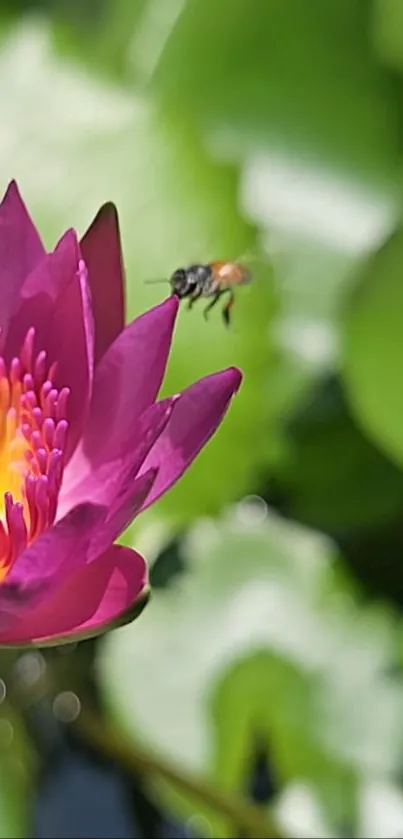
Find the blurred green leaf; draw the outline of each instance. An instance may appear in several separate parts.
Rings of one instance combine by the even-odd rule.
[[[402,72],[403,68],[403,6],[400,0],[372,0],[373,11],[372,30],[374,43],[379,55],[385,63],[395,70]]]
[[[219,15],[214,0],[195,0],[184,4],[182,14],[176,19],[153,77],[154,88],[165,99],[185,107],[200,121],[227,139],[235,151],[267,148],[268,143],[276,148],[292,150],[313,158],[329,159],[335,165],[346,166],[356,178],[381,174],[390,178],[399,154],[398,127],[398,101],[391,81],[376,61],[369,36],[370,5],[357,0],[312,0],[304,5],[298,0],[266,0],[221,0]]]
[[[338,309],[359,260],[386,230],[396,197],[401,157],[399,99],[397,89],[388,73],[377,62],[370,36],[370,6],[358,0],[311,0],[306,5],[297,0],[251,0],[222,0],[219,15],[214,0],[196,0],[181,5],[169,0],[168,5],[180,9],[157,57],[149,88],[154,96],[196,125],[216,154],[241,164],[241,204],[247,216],[261,229],[266,248],[273,258],[280,299],[279,347],[307,383],[321,372],[335,369],[339,359]],[[152,31],[138,32],[134,43],[141,54],[153,44]]]
[[[348,415],[337,385],[333,379],[331,383],[325,383],[309,396],[293,416],[288,431],[289,439],[288,456],[283,458],[272,471],[270,483],[286,502],[287,513],[305,524],[331,532],[334,536],[367,528],[371,531],[401,515],[403,508],[403,473],[364,437]]]
[[[137,0],[103,1],[103,12],[87,28],[78,21],[66,29],[66,9],[60,29],[62,40],[69,32],[78,58],[96,62],[102,71],[115,69],[135,86],[152,80],[147,93],[171,107],[175,120],[185,124],[184,134],[197,130],[214,145],[215,151],[242,163],[242,204],[251,219],[269,234],[268,250],[275,253],[279,243],[276,230],[286,228],[274,260],[282,307],[282,348],[298,354],[305,379],[315,378],[318,364],[331,370],[337,361],[337,336],[333,322],[335,311],[353,265],[366,247],[366,229],[377,232],[376,215],[382,214],[385,195],[368,193],[368,184],[395,194],[395,178],[399,161],[399,104],[395,85],[376,61],[369,35],[370,9],[358,0],[313,0],[303,8],[299,1],[222,0],[219,13],[213,0]],[[334,177],[334,169],[348,169],[349,181],[340,184]],[[357,184],[365,185],[366,195],[357,195]],[[77,19],[77,11],[69,4],[69,18]]]
[[[0,707],[0,836],[6,839],[22,839],[30,833],[29,821],[31,813],[31,805],[34,794],[34,786],[37,767],[33,747],[28,738],[21,716],[9,701],[3,701]]]
[[[157,112],[142,100],[130,96],[117,87],[101,83],[54,56],[47,39],[48,29],[44,26],[26,25],[4,44],[0,56],[0,93],[4,102],[4,121],[7,126],[0,139],[1,166],[3,185],[13,176],[18,178],[24,195],[49,245],[71,224],[83,232],[102,202],[113,199],[119,208],[127,273],[129,313],[131,317],[159,302],[169,287],[144,284],[145,278],[168,277],[174,268],[189,261],[239,257],[255,243],[256,231],[241,218],[237,208],[237,178],[235,169],[211,162],[198,137],[182,119]],[[232,328],[226,331],[217,309],[206,325],[200,307],[181,313],[164,392],[177,392],[199,377],[228,365],[239,365],[244,373],[244,383],[222,428],[178,487],[161,502],[162,509],[182,521],[201,513],[217,511],[223,503],[248,491],[257,468],[264,469],[275,448],[270,383],[275,363],[270,331],[275,305],[271,268],[263,263],[258,266],[253,286],[240,291]],[[25,82],[27,74],[31,81],[28,89]]]
[[[54,40],[57,49],[63,54],[72,55],[81,63],[93,67],[104,76],[111,76],[123,79],[127,76],[131,63],[131,47],[137,26],[147,12],[148,0],[84,0],[61,0],[56,4],[50,3],[49,13],[52,19]]]
[[[403,351],[403,332],[402,327],[403,293],[402,273],[403,259],[403,229],[398,229],[368,261],[358,279],[357,288],[345,310],[345,330],[343,374],[349,400],[354,413],[365,432],[393,459],[401,465],[403,460],[403,391],[401,387]]]
[[[0,759],[0,836],[4,839],[23,839],[27,834],[27,803],[25,799],[26,793],[26,780],[23,776],[25,771],[21,763],[16,759],[14,765],[10,765]]]
[[[359,0],[312,0],[304,5],[298,0],[251,0],[223,0],[218,15],[215,0],[195,0],[182,4],[151,75],[151,91],[166,104],[188,114],[189,123],[195,123],[216,153],[241,164],[241,205],[249,218],[261,228],[266,248],[272,255],[281,301],[280,348],[289,354],[306,379],[315,379],[320,371],[336,369],[338,359],[338,308],[359,260],[387,229],[397,195],[400,176],[400,101],[396,85],[377,61],[370,36],[371,8]],[[140,31],[135,42],[144,51]],[[148,31],[146,44],[153,40]],[[177,8],[175,0],[167,5]]]
[[[280,781],[302,777],[313,779],[334,818],[351,815],[355,773],[393,772],[399,762],[403,737],[400,690],[384,674],[395,658],[395,644],[391,617],[385,609],[363,609],[350,583],[342,581],[331,544],[316,534],[290,524],[271,514],[260,524],[253,509],[241,504],[236,513],[215,524],[211,520],[199,523],[184,542],[184,556],[189,569],[169,591],[157,592],[138,624],[107,636],[99,667],[101,682],[109,707],[121,725],[150,746],[233,791],[245,789],[256,736],[266,740]],[[182,801],[181,807],[189,816],[193,805]]]

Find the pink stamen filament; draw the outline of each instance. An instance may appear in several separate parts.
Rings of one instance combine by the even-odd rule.
[[[0,581],[4,577],[12,563],[25,547],[53,523],[56,517],[59,492],[63,475],[64,452],[68,430],[66,417],[69,388],[57,389],[52,382],[57,370],[55,364],[49,364],[46,352],[42,351],[34,355],[35,331],[32,327],[27,332],[19,358],[12,358],[8,368],[4,358],[0,357],[0,507],[5,511],[0,518]]]

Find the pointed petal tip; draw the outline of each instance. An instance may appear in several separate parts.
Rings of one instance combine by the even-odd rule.
[[[151,330],[156,328],[161,335],[161,329],[165,330],[165,325],[171,332],[175,323],[180,301],[175,295],[170,295],[160,302],[153,306],[134,318],[129,326],[133,326],[137,322],[138,324],[142,323],[146,324]]]
[[[15,200],[21,203],[24,203],[22,197],[21,192],[17,183],[16,179],[12,179],[8,184],[1,200],[1,204],[4,204],[5,202]]]
[[[222,370],[212,374],[211,378],[212,378],[219,382],[223,390],[227,392],[229,398],[237,393],[241,385],[243,378],[243,374],[241,370],[235,366],[231,366]],[[211,377],[206,377],[206,383]]]
[[[180,303],[179,297],[174,294],[170,294],[167,299],[166,297],[166,303],[170,305],[169,306],[170,310],[175,318],[178,311]]]
[[[159,315],[166,319],[168,325],[171,329],[175,323],[180,301],[175,295],[170,295],[161,302],[157,304],[143,314],[148,315]]]
[[[111,200],[101,205],[85,232],[81,237],[81,242],[86,243],[89,238],[100,228],[104,231],[106,222],[107,227],[112,226],[117,234],[118,243],[120,239],[119,219],[117,207]]]
[[[5,194],[6,192],[6,194],[10,192],[16,192],[19,194],[20,192],[17,181],[15,178],[11,179],[6,188]]]
[[[228,375],[230,380],[232,384],[234,395],[238,391],[242,383],[243,377],[243,372],[238,368],[234,366],[228,367]]]
[[[101,214],[106,216],[111,217],[117,220],[118,218],[118,210],[116,204],[112,201],[106,201],[101,207],[98,214]]]
[[[101,205],[92,222],[89,229],[90,229],[103,220],[108,221],[112,221],[114,226],[119,229],[119,216],[117,207],[114,202],[108,201]]]
[[[56,245],[55,250],[60,248],[64,249],[72,247],[79,253],[80,249],[78,236],[76,229],[71,227],[66,230],[62,235],[58,241]]]
[[[169,311],[176,315],[179,307],[180,301],[176,294],[171,294],[165,298],[159,306],[164,307]]]

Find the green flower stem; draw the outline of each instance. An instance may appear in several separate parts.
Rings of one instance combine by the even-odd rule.
[[[233,797],[221,791],[204,779],[183,772],[177,767],[146,751],[135,743],[131,743],[92,710],[82,706],[81,711],[77,719],[72,723],[72,727],[82,739],[102,753],[122,766],[131,773],[145,776],[151,779],[159,777],[187,793],[198,798],[225,817],[241,832],[255,839],[281,839],[281,834],[270,817],[254,804]]]

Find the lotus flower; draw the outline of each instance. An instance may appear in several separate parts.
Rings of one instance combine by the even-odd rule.
[[[0,645],[57,644],[93,635],[132,619],[149,592],[146,561],[134,550],[113,543],[138,514],[152,504],[176,482],[218,427],[242,378],[234,367],[206,377],[175,396],[157,401],[170,348],[179,300],[172,296],[125,327],[124,281],[117,212],[112,204],[105,204],[80,242],[74,230],[67,231],[50,254],[46,252],[14,181],[9,185],[0,209]]]

